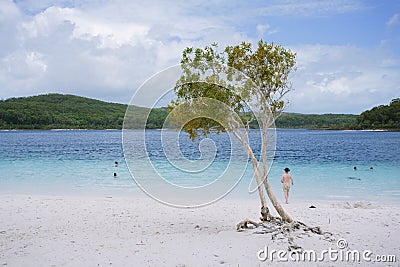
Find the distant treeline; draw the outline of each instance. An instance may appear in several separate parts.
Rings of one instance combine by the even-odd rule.
[[[287,113],[283,113],[276,121],[276,127],[281,128],[295,128],[318,129],[351,129],[356,121],[357,115],[347,114],[321,114],[323,115],[315,114],[307,114]]]
[[[121,129],[123,122],[127,105],[115,103],[110,103],[88,98],[73,95],[51,94],[18,98],[12,98],[0,101],[0,129]],[[400,113],[400,99],[394,99],[389,106],[380,106],[364,112],[360,115],[342,114],[325,114],[321,115],[309,114],[283,113],[275,123],[278,128],[336,129],[400,129],[399,121]],[[131,116],[129,125],[133,128],[140,128],[146,122],[146,128],[154,129],[162,127],[165,119],[168,114],[168,108],[156,108],[151,111],[149,117],[146,121],[146,115],[148,112],[148,108],[132,106],[130,112]]]
[[[121,129],[127,105],[114,103],[109,103],[93,99],[72,95],[52,94],[42,95],[29,97],[15,98],[0,101],[0,128],[3,129]],[[134,125],[138,128],[144,123],[148,108],[132,107],[135,114]],[[158,124],[150,118],[148,123],[152,126]]]
[[[400,130],[400,98],[395,98],[397,99],[393,99],[389,105],[382,105],[375,107],[370,110],[365,111],[360,114],[357,118],[356,129],[387,129]]]
[[[123,121],[123,116],[120,115],[125,113],[126,106],[122,104],[111,104],[96,100],[72,95],[52,94],[29,97],[8,99],[0,102],[0,127],[3,129],[44,129],[67,128],[77,129],[82,128],[119,128]]]

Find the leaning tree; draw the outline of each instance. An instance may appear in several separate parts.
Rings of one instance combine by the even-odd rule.
[[[170,122],[178,125],[194,139],[200,134],[207,135],[211,132],[223,132],[227,131],[237,138],[242,144],[251,161],[261,203],[262,220],[268,221],[272,217],[269,212],[265,196],[265,192],[283,221],[292,222],[292,218],[284,210],[276,198],[271,188],[268,178],[271,158],[268,157],[267,147],[270,141],[268,134],[276,118],[280,115],[286,104],[284,97],[292,88],[289,75],[295,70],[295,63],[296,54],[281,46],[273,43],[267,43],[261,40],[255,47],[245,42],[235,46],[227,46],[222,52],[218,52],[218,45],[214,43],[204,48],[187,48],[183,51],[182,60],[182,74],[174,89],[177,98],[170,103],[169,108],[171,112]],[[260,128],[261,146],[259,159],[248,142],[251,125],[256,125]],[[218,108],[215,102],[222,103],[225,108]],[[209,116],[206,112],[211,112],[214,116]],[[178,112],[172,112],[174,110],[181,110]],[[211,99],[216,101],[206,101]],[[201,108],[203,112],[198,112]]]

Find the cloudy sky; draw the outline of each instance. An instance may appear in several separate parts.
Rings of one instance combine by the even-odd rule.
[[[288,111],[308,113],[359,113],[377,104],[388,104],[392,98],[400,97],[400,1],[318,0],[301,0],[239,1],[228,0],[206,1],[118,0],[110,1],[102,0],[60,1],[39,0],[23,1],[0,0],[0,98],[34,95],[53,92],[79,95],[113,102],[128,103],[136,89],[152,75],[169,66],[179,63],[182,50],[187,46],[202,47],[217,41],[221,46],[237,44],[243,41],[255,42],[261,38],[266,41],[281,44],[297,53],[297,71],[292,79],[295,90],[287,95],[291,103]]]

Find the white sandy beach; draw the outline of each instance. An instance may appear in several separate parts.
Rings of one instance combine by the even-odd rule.
[[[271,235],[255,234],[249,230],[242,232],[236,232],[236,223],[244,219],[258,220],[259,204],[256,200],[246,200],[227,198],[207,207],[194,209],[177,209],[166,206],[146,197],[126,198],[73,197],[69,196],[0,195],[0,266],[269,266],[292,265],[294,262],[260,261],[257,256],[258,252],[268,246],[269,250],[287,250],[287,239],[279,238],[271,241]],[[295,218],[311,226],[321,226],[322,230],[334,233],[334,241],[329,242],[316,235],[304,236],[296,239],[296,243],[305,249],[319,252],[330,248],[338,249],[336,240],[343,238],[348,242],[348,249],[361,251],[370,250],[373,258],[379,254],[396,256],[397,262],[376,264],[380,266],[400,266],[400,247],[398,230],[400,229],[400,209],[399,205],[362,202],[353,203],[339,202],[302,202],[285,205],[286,210]],[[311,263],[312,266],[373,265],[370,261],[352,262],[330,261],[328,255],[324,262]],[[311,264],[296,262],[297,266]],[[310,209],[309,205],[314,205],[317,209]]]

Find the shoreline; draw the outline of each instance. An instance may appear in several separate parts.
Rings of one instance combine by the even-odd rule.
[[[211,205],[193,209],[179,209],[167,206],[153,200],[144,195],[140,197],[83,197],[35,195],[0,195],[0,208],[2,216],[0,220],[0,264],[10,266],[49,266],[53,265],[76,266],[110,265],[123,266],[199,266],[199,258],[202,266],[259,266],[280,265],[289,266],[291,262],[261,261],[257,258],[257,252],[265,248],[280,250],[287,250],[287,240],[280,238],[271,241],[271,235],[255,234],[250,231],[237,232],[235,228],[238,222],[247,219],[258,221],[259,205],[258,199],[244,199],[225,198]],[[313,201],[314,209],[310,209],[308,202],[294,202],[283,206],[294,219],[312,226],[320,226],[323,231],[328,231],[334,234],[334,240],[330,242],[323,240],[318,236],[306,235],[295,241],[304,248],[319,251],[337,246],[336,241],[344,237],[350,249],[370,250],[375,254],[396,255],[397,261],[388,265],[396,267],[400,259],[400,250],[396,236],[400,225],[400,206],[367,202]],[[331,262],[327,261],[332,265],[342,265],[344,262]],[[296,262],[301,266],[308,266],[309,262]],[[349,265],[360,265],[357,261]]]
[[[135,192],[131,194],[126,193],[114,194],[110,192],[110,194],[104,194],[100,192],[94,192],[81,194],[80,192],[27,192],[23,191],[19,192],[0,192],[0,198],[5,197],[22,197],[45,198],[55,198],[78,199],[119,199],[132,200],[141,199],[148,200],[155,203],[170,206],[148,195],[139,188],[135,188]],[[290,196],[290,204],[300,203],[303,204],[309,203],[311,205],[315,203],[333,204],[342,203],[370,203],[374,205],[393,206],[400,206],[400,199],[396,200],[390,199],[379,199],[357,198],[351,199],[346,197],[342,198],[337,197],[337,198],[322,199],[318,197],[310,198],[295,197]],[[222,201],[247,201],[259,203],[259,198],[256,192],[252,194],[246,195],[234,192],[231,192],[223,197],[211,202],[211,203],[200,207],[200,208],[212,205]],[[281,205],[285,206],[283,193],[279,190],[273,192]],[[176,207],[179,209],[186,209],[186,207]],[[266,202],[269,202],[268,197]]]
[[[122,128],[16,128],[14,129],[0,129],[0,132],[6,132],[27,131],[122,131]],[[298,130],[321,131],[349,131],[370,132],[400,132],[400,129],[363,129],[341,128],[281,128],[277,127],[276,130]],[[174,128],[146,128],[145,130],[169,130],[174,131]],[[144,130],[138,127],[137,129],[128,129],[131,130]],[[260,130],[257,128],[252,128],[252,130]]]

